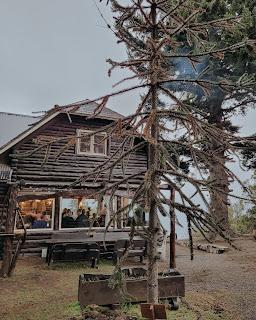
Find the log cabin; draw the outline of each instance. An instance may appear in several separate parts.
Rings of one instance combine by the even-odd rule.
[[[12,232],[17,233],[22,226],[19,219],[16,215],[15,230],[8,229],[6,218],[10,204],[10,197],[14,197],[17,201],[24,222],[27,230],[28,240],[23,252],[29,254],[40,254],[45,240],[56,233],[69,232],[71,237],[76,231],[89,229],[104,234],[105,227],[110,220],[109,201],[112,201],[113,208],[117,209],[128,204],[133,195],[133,190],[137,188],[144,179],[144,173],[147,168],[147,147],[135,151],[130,155],[126,165],[125,173],[132,177],[127,188],[127,183],[120,184],[116,190],[113,198],[106,194],[101,200],[96,196],[91,196],[106,185],[106,181],[113,183],[123,180],[124,174],[120,165],[116,166],[109,181],[107,172],[95,178],[90,177],[75,184],[81,176],[91,171],[112,156],[123,141],[117,134],[110,137],[101,129],[123,118],[122,115],[105,107],[99,114],[95,113],[97,103],[86,103],[78,107],[63,110],[57,106],[41,117],[36,117],[0,112],[0,232],[4,233]],[[130,213],[126,212],[121,219],[114,219],[110,226],[112,231],[127,231]],[[141,139],[135,138],[134,143],[139,143]],[[88,222],[93,219],[93,226]]]

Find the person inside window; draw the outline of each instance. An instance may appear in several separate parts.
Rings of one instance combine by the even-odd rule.
[[[134,215],[135,223],[137,226],[141,226],[145,225],[145,211],[143,207],[141,206],[137,206],[137,207],[134,211]]]
[[[61,228],[71,228],[75,227],[74,219],[73,219],[71,210],[66,208],[65,207],[62,213],[62,217]]]
[[[97,213],[94,212],[92,217],[92,221],[91,222],[93,227],[100,227],[100,225],[97,218]]]
[[[32,224],[32,229],[37,229],[46,228],[48,227],[48,223],[47,220],[48,222],[47,212],[43,212],[42,214],[37,214],[37,218]]]
[[[101,227],[105,227],[105,222],[106,220],[107,208],[105,203],[104,205],[101,211],[100,210],[100,215],[98,219],[99,226]]]
[[[81,227],[79,228],[85,227],[89,227],[90,225],[88,217],[90,214],[90,208],[88,208],[87,214],[85,210],[86,209],[79,209],[77,212],[78,217],[77,218],[75,222],[76,223],[76,227]]]
[[[23,217],[24,223],[26,228],[28,229],[32,228],[33,223],[37,220],[37,214],[35,210],[33,210],[33,211],[29,213],[24,216]],[[18,228],[22,228],[22,224],[20,223],[19,222]]]

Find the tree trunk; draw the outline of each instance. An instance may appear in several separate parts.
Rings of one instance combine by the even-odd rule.
[[[225,151],[226,151],[223,147],[221,140],[219,141],[213,140],[210,147],[213,154],[218,160],[212,160],[209,166],[209,171],[210,175],[209,178],[213,186],[219,190],[214,190],[210,192],[210,203],[211,213],[214,218],[216,223],[222,228],[228,230],[229,226],[228,215],[228,203],[229,182],[228,175],[225,169],[226,162]],[[224,130],[223,127],[223,112],[220,104],[216,103],[213,107],[210,113],[210,118],[209,123],[214,124],[220,129]],[[215,238],[217,234],[211,234],[211,238]]]
[[[221,191],[214,190],[210,193],[211,195],[210,203],[212,214],[216,220],[216,222],[225,228],[228,228],[228,199],[229,185],[228,176],[223,167],[225,164],[225,158],[224,151],[214,153],[219,159],[220,163],[212,161],[211,166],[209,168],[210,176],[210,180],[213,181],[213,186]]]
[[[3,257],[2,266],[0,272],[0,277],[5,278],[9,276],[11,262],[12,260],[13,239],[13,237],[9,236],[4,239],[3,252]]]
[[[16,205],[16,186],[11,186],[10,188],[8,205],[7,214],[6,220],[5,233],[10,234],[14,234],[15,220],[16,211],[15,213]],[[12,260],[13,240],[13,236],[9,235],[11,236],[6,236],[4,239],[3,252],[3,257],[2,266],[0,272],[0,277],[6,277],[10,276],[10,268]]]
[[[149,230],[150,234],[148,246],[148,297],[148,303],[158,304],[158,262],[157,243],[159,227],[157,212],[157,204],[155,199],[157,191],[159,181],[158,176],[156,171],[158,167],[158,150],[156,144],[150,144],[149,151],[149,169],[151,173],[151,183],[149,193],[149,204],[150,208],[149,215]],[[156,86],[152,86],[152,112],[157,109],[157,91]],[[157,118],[151,128],[151,133],[152,139],[157,141],[158,135]]]
[[[154,69],[154,60],[155,56],[153,55],[151,65],[151,95],[151,99],[152,107],[151,114],[154,115],[155,113],[155,118],[152,122],[151,131],[151,137],[154,142],[150,144],[149,149],[149,170],[151,174],[151,182],[149,191],[148,195],[149,197],[148,201],[150,209],[149,212],[149,229],[148,254],[148,271],[147,294],[147,299],[148,303],[158,304],[158,265],[157,246],[157,242],[159,227],[158,219],[157,214],[157,204],[155,200],[159,181],[157,172],[159,156],[158,155],[157,140],[158,142],[158,127],[157,110],[158,106],[157,89],[157,77],[156,73]],[[156,4],[152,3],[151,7],[152,29],[152,39],[153,41],[157,38],[156,31]],[[154,52],[154,46],[153,49]]]

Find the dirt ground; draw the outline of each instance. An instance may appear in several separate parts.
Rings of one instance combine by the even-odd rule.
[[[186,284],[186,298],[182,301],[180,311],[170,313],[170,319],[175,320],[256,320],[256,242],[249,240],[240,240],[235,243],[241,247],[241,251],[230,250],[229,252],[219,255],[195,251],[195,260],[191,263],[188,248],[177,246],[177,269],[185,274]],[[49,268],[40,258],[20,258],[14,276],[9,279],[0,279],[0,320],[61,320],[80,319],[80,310],[77,301],[77,291],[79,274],[87,272],[99,273],[112,271],[113,265],[105,263],[100,264],[99,269],[91,269],[83,264],[63,264],[55,265]],[[167,265],[161,263],[161,269],[167,270]]]
[[[192,299],[191,303],[195,307],[200,304],[202,300],[207,301],[208,300],[220,315],[225,311],[231,314],[232,320],[256,320],[256,242],[252,240],[241,240],[234,242],[242,251],[230,250],[226,253],[222,254],[218,254],[204,253],[195,249],[195,257],[194,261],[190,261],[189,252],[188,248],[178,246],[177,251],[177,267],[185,276],[186,288],[188,295],[187,301]],[[192,291],[193,297],[189,298]],[[225,243],[219,243],[225,245]]]

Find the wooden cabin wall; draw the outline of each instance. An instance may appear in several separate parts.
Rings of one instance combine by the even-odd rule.
[[[5,228],[7,212],[6,200],[9,200],[5,198],[8,192],[9,188],[7,184],[5,183],[0,183],[0,232],[5,232]]]
[[[75,144],[69,146],[61,155],[57,161],[56,156],[61,149],[65,147],[67,141],[58,141],[53,143],[49,152],[49,157],[43,166],[46,154],[46,146],[30,155],[40,144],[35,143],[35,138],[42,138],[42,140],[54,138],[69,137],[75,136],[77,129],[91,130],[95,130],[110,123],[108,120],[94,119],[87,120],[83,117],[77,116],[72,116],[72,123],[70,123],[68,116],[63,113],[40,129],[25,141],[19,144],[12,150],[11,159],[11,164],[13,171],[13,180],[20,180],[25,179],[26,185],[35,186],[60,186],[67,185],[73,182],[83,174],[89,172],[94,168],[105,161],[106,157],[90,155],[80,155],[76,154],[76,148]],[[126,169],[126,174],[129,175],[145,170],[147,167],[147,157],[146,150],[134,152],[130,157]],[[123,177],[120,164],[113,172],[112,182],[120,181]],[[116,138],[111,138],[108,148],[112,155],[121,142]],[[130,183],[137,185],[144,179],[142,175],[131,180]],[[107,173],[103,173],[97,182],[100,182],[107,177]],[[93,182],[93,178],[90,178],[87,183]],[[22,158],[16,156],[28,154]]]

